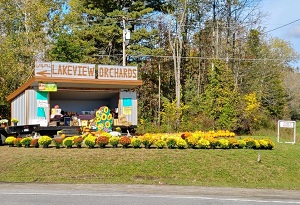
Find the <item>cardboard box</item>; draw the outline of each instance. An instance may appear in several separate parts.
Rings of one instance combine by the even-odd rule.
[[[82,120],[81,122],[81,126],[86,126],[84,127],[88,126],[88,120]]]
[[[113,125],[116,125],[114,126],[119,125],[118,119],[114,119],[113,121]]]

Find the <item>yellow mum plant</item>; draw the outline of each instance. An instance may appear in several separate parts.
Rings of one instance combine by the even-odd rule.
[[[198,144],[199,148],[206,149],[208,149],[210,146],[210,141],[206,139],[202,138],[198,141]]]

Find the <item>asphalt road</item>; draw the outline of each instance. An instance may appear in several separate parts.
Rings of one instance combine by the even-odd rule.
[[[295,191],[279,190],[253,189],[231,188],[198,187],[184,186],[154,185],[115,185],[93,184],[56,184],[18,183],[0,183],[0,205],[14,205],[18,204],[27,205],[46,205],[55,204],[74,205],[81,204],[92,205],[96,204],[115,205],[164,205],[197,205],[201,204],[228,205],[255,205],[262,204],[266,205],[293,204],[300,204],[300,190]]]

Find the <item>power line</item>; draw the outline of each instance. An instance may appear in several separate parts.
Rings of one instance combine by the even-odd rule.
[[[300,19],[296,19],[298,20],[295,20],[291,22],[278,27],[265,32],[266,33],[274,31],[284,27],[292,24],[298,21],[300,21]]]
[[[215,58],[217,57],[209,57],[191,56],[182,56],[179,58],[186,59],[193,59],[208,60],[212,60],[216,59],[223,60],[227,60],[244,61],[248,62],[259,61],[265,61],[263,62],[272,61],[285,61],[285,60],[278,58],[243,58],[221,57]],[[128,57],[137,58],[167,58],[171,59],[174,57],[170,55],[132,55],[128,54]],[[122,54],[107,55],[103,54],[104,55],[96,55],[94,56],[101,57],[113,57],[122,56]],[[289,58],[288,60],[290,60]]]

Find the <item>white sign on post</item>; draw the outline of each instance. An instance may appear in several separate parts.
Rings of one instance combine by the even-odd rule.
[[[290,143],[295,144],[296,142],[296,121],[289,121],[279,120],[278,123],[278,132],[277,134],[278,142],[280,142],[280,128],[289,128],[294,129],[294,133],[293,131],[294,136],[293,137],[294,141],[292,142],[284,142],[286,143]]]

